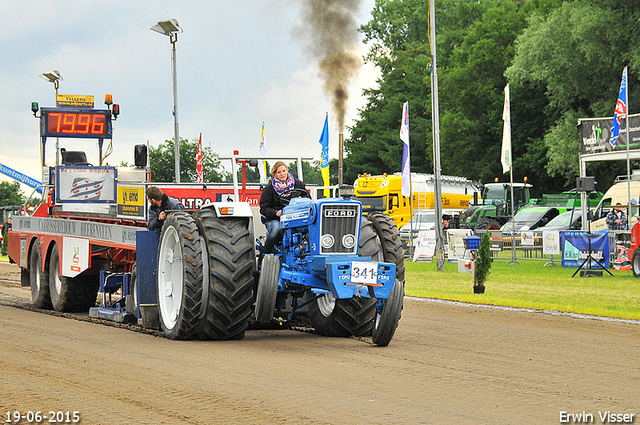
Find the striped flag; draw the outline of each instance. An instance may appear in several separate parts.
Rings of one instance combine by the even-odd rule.
[[[409,125],[408,102],[405,102],[403,106],[402,121],[400,132],[400,138],[404,144],[403,148],[402,169],[402,178],[401,180],[402,184],[401,191],[403,196],[407,197],[411,197],[411,174],[410,155],[409,132]]]
[[[200,132],[200,134],[196,158],[197,164],[197,183],[203,183],[203,177],[202,156],[202,136]]]
[[[618,136],[619,138],[620,126],[621,118],[627,114],[627,101],[626,97],[627,75],[627,67],[625,67],[623,72],[620,90],[618,99],[616,103],[611,132],[610,143],[613,149],[616,147]]]

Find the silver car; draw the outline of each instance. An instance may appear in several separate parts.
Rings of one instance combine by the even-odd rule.
[[[414,214],[411,220],[401,227],[400,227],[399,231],[403,247],[405,249],[410,246],[409,240],[410,241],[418,237],[419,231],[431,230],[435,229],[435,210],[417,210]]]

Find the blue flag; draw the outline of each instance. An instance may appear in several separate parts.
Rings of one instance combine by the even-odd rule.
[[[616,146],[617,140],[619,136],[621,116],[627,116],[627,101],[626,97],[627,77],[627,67],[625,67],[623,71],[622,80],[618,99],[616,104],[612,127],[611,132],[610,143],[613,148],[617,147]]]
[[[329,141],[328,118],[328,114],[327,114],[319,141],[322,147],[321,162],[321,174],[323,178],[323,182],[324,186],[330,186],[329,171]],[[330,191],[329,189],[324,189],[324,196],[329,198]]]

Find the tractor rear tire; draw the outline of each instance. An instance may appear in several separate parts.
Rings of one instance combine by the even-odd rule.
[[[486,218],[479,221],[475,228],[475,230],[498,230],[502,227],[503,223],[496,219],[492,218]]]
[[[366,336],[371,334],[375,314],[376,298],[357,297],[346,299],[337,299],[331,294],[324,294],[308,305],[308,312],[312,325],[318,334],[326,336],[348,337],[352,335],[359,336]],[[373,223],[363,216],[361,222],[359,245],[359,256],[371,256],[373,261],[382,261],[382,246],[374,228]],[[316,296],[308,292],[307,301]]]
[[[380,213],[371,213],[368,217],[373,224],[382,244],[382,250],[383,258],[376,260],[396,264],[396,278],[394,286],[388,299],[383,300],[381,311],[376,310],[372,333],[372,342],[379,346],[387,346],[393,337],[399,321],[401,317],[401,313],[403,306],[404,290],[405,268],[400,237],[396,225],[388,215]]]
[[[636,248],[634,251],[632,258],[632,269],[634,277],[640,277],[640,248]]]
[[[62,312],[84,312],[95,305],[98,288],[97,276],[93,275],[80,275],[72,278],[60,275],[60,259],[58,245],[54,244],[51,250],[49,261],[49,287],[51,302],[54,310]]]
[[[248,218],[219,218],[211,208],[205,208],[195,213],[195,221],[205,245],[203,251],[208,260],[208,269],[203,271],[205,291],[203,296],[204,304],[198,329],[198,338],[206,340],[232,340],[242,339],[248,326],[253,299],[254,273],[256,265],[255,249]]]
[[[280,260],[278,256],[272,254],[268,254],[263,257],[257,290],[255,308],[256,322],[263,324],[269,323],[273,319],[277,293],[278,289],[278,283],[280,271]]]
[[[165,336],[170,339],[183,340],[193,337],[196,331],[202,300],[202,249],[198,232],[194,219],[186,212],[180,211],[169,214],[166,219],[161,232],[158,253],[157,287],[158,291],[158,308],[160,324]]]
[[[39,309],[51,309],[52,307],[49,288],[49,278],[48,269],[42,270],[42,254],[40,242],[36,238],[30,252],[29,265],[30,284],[33,306]]]

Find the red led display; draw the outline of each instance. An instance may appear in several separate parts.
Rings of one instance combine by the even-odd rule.
[[[51,111],[47,113],[46,128],[47,135],[71,136],[78,137],[82,136],[91,137],[107,137],[108,133],[108,112],[94,112],[90,113],[82,112],[59,112]]]

